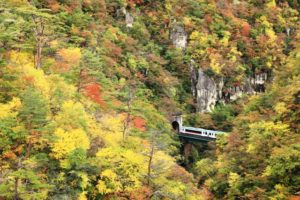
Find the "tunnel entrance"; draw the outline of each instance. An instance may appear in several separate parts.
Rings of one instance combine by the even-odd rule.
[[[173,121],[172,124],[173,131],[174,130],[178,132],[179,132],[179,123],[176,121]]]

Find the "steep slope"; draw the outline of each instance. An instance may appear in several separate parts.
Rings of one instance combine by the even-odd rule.
[[[130,36],[129,31],[116,14],[117,5],[113,2],[95,1],[11,1],[1,1],[0,16],[0,45],[1,51],[0,88],[0,198],[11,199],[145,199],[153,198],[160,199],[199,199],[201,196],[192,175],[176,164],[178,142],[170,127],[167,117],[168,108],[177,107],[174,98],[173,89],[179,81],[163,68],[164,61],[159,54],[159,46],[150,41],[146,43]]]
[[[299,132],[299,48],[295,49],[299,41],[299,2],[294,0],[284,1],[273,1],[163,0],[0,0],[0,198],[11,199],[209,199],[228,199],[243,198],[247,199],[286,198],[299,190],[298,185]],[[201,151],[208,147],[213,149],[193,157],[196,178],[179,165],[183,159],[179,153],[180,142],[175,133],[171,132],[169,121],[171,115],[178,112],[187,113],[185,123],[205,128],[227,131],[229,136],[218,140],[217,145],[198,145],[194,152]]]
[[[258,95],[251,98],[245,102],[241,113],[235,119],[234,128],[231,134],[224,138],[219,138],[217,144],[216,155],[215,159],[207,158],[199,161],[196,165],[195,169],[199,176],[202,183],[208,186],[218,198],[233,199],[237,198],[250,199],[286,199],[290,196],[299,192],[299,169],[300,165],[299,161],[300,151],[299,147],[300,141],[299,123],[300,115],[299,110],[300,79],[299,75],[300,71],[300,62],[299,45],[290,55],[284,68],[276,70],[275,77],[272,85],[269,86],[265,94]],[[202,170],[207,168],[207,164],[211,167],[207,170]]]

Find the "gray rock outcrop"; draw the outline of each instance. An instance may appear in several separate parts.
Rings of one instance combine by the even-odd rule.
[[[217,85],[212,78],[211,78],[205,74],[201,68],[197,68],[193,65],[195,65],[193,61],[191,61],[190,66],[191,87],[192,94],[194,97],[196,101],[196,108],[197,112],[210,112],[214,107],[217,101],[219,95],[221,95],[220,91],[219,91],[221,86],[222,89],[222,83],[221,83]]]
[[[125,17],[125,21],[126,27],[131,28],[133,27],[134,19],[134,17],[126,10],[127,9],[123,7],[117,10],[117,16],[118,18],[122,18],[124,19]]]
[[[173,29],[171,31],[170,35],[170,39],[171,39],[173,44],[176,48],[185,49],[187,45],[187,34],[183,26],[178,25],[174,25]]]
[[[133,17],[128,11],[125,16],[125,19],[126,27],[131,28],[133,27],[134,18]]]
[[[248,78],[240,85],[228,87],[225,86],[223,78],[215,80],[207,75],[202,69],[197,67],[193,61],[191,61],[190,66],[191,90],[193,96],[194,96],[196,104],[196,108],[197,112],[211,112],[217,103],[226,103],[237,100],[246,94],[251,95],[259,93],[264,92],[265,88],[266,81],[269,79],[267,73],[261,73],[257,74],[252,77]]]
[[[217,101],[217,95],[218,97],[217,91],[217,87],[213,79],[212,79],[205,74],[202,70],[203,69],[198,69],[198,81],[196,87],[197,93],[196,91],[197,105],[197,111],[200,112],[208,112],[212,111]]]

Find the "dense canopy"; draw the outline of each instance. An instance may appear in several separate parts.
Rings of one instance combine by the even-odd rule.
[[[0,199],[28,200],[55,199],[129,199],[135,200],[152,199],[156,200],[255,199],[297,199],[300,191],[300,2],[296,0],[147,0],[0,0]],[[183,113],[185,125],[227,132],[215,141],[204,143],[182,140],[171,128],[170,122],[174,113]]]

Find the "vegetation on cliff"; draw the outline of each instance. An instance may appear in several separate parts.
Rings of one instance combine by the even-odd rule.
[[[300,191],[300,134],[299,130],[300,110],[300,91],[299,2],[295,0],[283,1],[267,0],[235,1],[194,0],[0,0],[0,199],[131,199],[190,199],[286,199]],[[190,69],[191,62],[214,80],[223,80],[225,94],[228,88],[242,86],[248,78],[256,74],[268,73],[268,82],[264,86],[266,91],[252,96],[247,94],[233,102],[225,99],[210,113],[197,113],[197,99],[193,96]],[[189,170],[179,166],[185,160],[180,154],[180,141],[175,133],[171,131],[170,116],[177,112],[189,113],[185,122],[193,126],[226,131],[227,135],[210,144],[195,144]],[[178,30],[183,31],[187,41],[177,45],[171,32]]]

